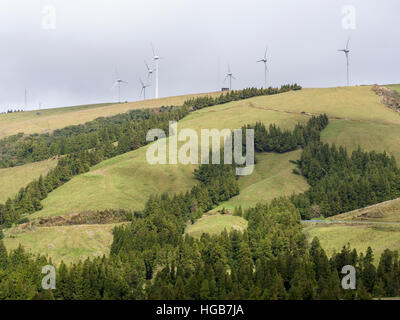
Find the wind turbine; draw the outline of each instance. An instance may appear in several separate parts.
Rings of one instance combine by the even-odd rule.
[[[121,102],[121,84],[127,84],[129,83],[119,78],[118,71],[117,69],[115,70],[116,74],[116,79],[114,83],[112,88],[115,88],[113,87],[118,86],[118,100],[120,104]]]
[[[139,78],[139,80],[141,84],[142,88],[141,89],[140,97],[143,93],[144,100],[146,100],[146,88],[150,86],[150,84],[144,84],[141,78]]]
[[[263,58],[257,61],[257,63],[262,62],[264,63],[264,89],[268,88],[267,87],[267,73],[268,69],[267,64],[267,51],[268,47],[266,47],[265,53]]]
[[[349,86],[349,55],[350,51],[349,46],[350,37],[349,36],[346,46],[346,48],[344,49],[337,50],[343,52],[345,53],[346,60],[347,72],[347,86]]]
[[[156,75],[155,84],[155,98],[158,98],[159,96],[158,90],[159,76],[159,60],[162,58],[155,52],[153,44],[151,44],[153,54],[153,58],[155,65],[155,71]]]
[[[229,76],[229,90],[231,90],[232,80],[233,79],[237,80],[236,79],[233,75],[230,69],[230,67],[228,64],[228,72],[224,80],[224,82],[226,81]]]
[[[147,82],[149,82],[150,79],[150,82],[154,71],[156,70],[151,68],[150,68],[146,61],[144,61],[146,67],[148,72],[147,78]]]

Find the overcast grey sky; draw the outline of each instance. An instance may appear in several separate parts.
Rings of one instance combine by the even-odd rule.
[[[346,79],[345,56],[336,50],[343,48],[350,34],[350,66],[351,84],[400,83],[400,45],[399,41],[400,19],[400,0],[273,0],[145,0],[0,0],[0,110],[24,105],[24,88],[28,89],[28,109],[37,108],[40,101],[43,107],[51,107],[117,101],[117,89],[111,89],[117,67],[121,78],[130,83],[122,88],[122,99],[131,101],[140,99],[139,77],[146,78],[146,71],[143,60],[152,61],[151,41],[164,59],[160,61],[160,96],[213,91],[228,83],[223,84],[228,62],[236,79],[232,87],[263,86],[263,65],[255,62],[263,56],[266,44],[269,49],[269,84],[276,85],[296,82],[306,87],[344,86]],[[342,13],[343,7],[351,5],[355,10],[355,30],[347,13]],[[148,97],[154,97],[154,86],[148,89]],[[51,7],[55,9],[55,20],[52,19]]]

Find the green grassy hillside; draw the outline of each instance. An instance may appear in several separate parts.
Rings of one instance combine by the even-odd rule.
[[[388,87],[393,90],[399,91],[400,93],[400,84],[391,84],[393,85],[389,85],[385,86]]]
[[[284,196],[289,196],[295,193],[301,193],[308,189],[308,185],[304,177],[291,173],[296,166],[288,161],[293,160],[298,160],[301,154],[301,150],[282,154],[268,153],[256,154],[256,165],[253,174],[248,176],[244,176],[239,179],[240,194],[219,206],[214,210],[219,210],[223,207],[231,210],[240,205],[244,208],[254,206],[259,202],[267,202],[277,197]]]
[[[90,210],[114,208],[141,210],[150,195],[167,192],[182,192],[187,190],[196,183],[193,177],[194,166],[160,165],[149,165],[146,160],[146,147],[107,160],[95,166],[87,173],[75,177],[70,181],[49,194],[47,198],[42,201],[44,209],[29,216],[30,220],[40,217],[53,216]]]
[[[384,222],[400,222],[400,198],[391,200],[380,203],[363,208],[355,210],[338,215],[332,217],[328,220],[349,221],[361,221]]]
[[[45,175],[50,170],[55,167],[57,163],[57,159],[52,159],[28,164],[25,165],[9,168],[0,169],[0,203],[4,203],[7,199],[7,198],[12,197],[18,192],[20,188],[24,187],[30,182],[35,179],[39,179],[40,175]]]
[[[291,128],[299,121],[306,121],[310,114],[317,114],[325,112],[331,117],[331,122],[322,134],[323,140],[345,146],[350,149],[356,149],[359,144],[364,148],[382,151],[384,149],[393,154],[400,160],[400,145],[397,141],[400,118],[395,112],[381,104],[378,97],[367,87],[352,87],[348,88],[308,89],[271,96],[262,96],[203,109],[193,113],[179,122],[179,128],[192,128],[198,131],[202,128],[237,128],[245,124],[260,120],[267,124],[274,123],[283,128]],[[178,192],[189,189],[195,182],[192,175],[194,166],[172,165],[160,165],[152,166],[147,163],[145,157],[147,147],[134,151],[106,161],[92,168],[90,172],[74,178],[63,186],[53,192],[43,201],[44,209],[31,217],[63,214],[91,209],[120,208],[141,209],[150,194],[165,192]],[[245,206],[277,196],[294,192],[302,192],[307,186],[302,178],[291,174],[292,165],[288,160],[300,154],[292,154],[259,156],[258,174],[242,178],[240,182],[243,187],[242,195],[226,204],[229,208],[243,201]]]
[[[63,260],[65,262],[75,262],[88,258],[105,255],[109,255],[109,249],[112,242],[112,231],[116,224],[103,224],[101,225],[81,225],[69,226],[43,227],[32,230],[28,230],[21,232],[15,229],[5,233],[4,243],[9,250],[17,248],[20,244],[29,251],[35,253],[39,253],[51,257],[55,263],[59,263]]]
[[[334,143],[338,146],[341,145],[346,147],[348,151],[352,151],[358,148],[358,146],[367,151],[371,151],[374,150],[378,152],[386,151],[388,153],[394,155],[399,165],[400,163],[400,125],[388,123],[377,123],[373,121],[364,121],[366,122],[347,120],[338,120],[330,119],[330,123],[327,128],[322,131],[321,137],[324,142]],[[396,117],[400,119],[399,115],[393,115]]]
[[[182,105],[188,98],[207,95],[219,95],[220,91],[214,93],[210,93],[186,95],[170,97],[125,103],[117,104],[100,104],[48,109],[40,110],[40,116],[37,111],[31,111],[16,113],[4,114],[0,114],[0,138],[15,134],[22,132],[26,134],[39,133],[45,133],[71,125],[82,124],[100,117],[107,117],[126,112],[133,109],[154,108],[166,105]]]
[[[375,263],[379,263],[379,258],[381,254],[385,249],[398,250],[400,249],[400,226],[394,225],[365,225],[347,224],[343,225],[335,224],[330,225],[322,224],[317,224],[313,225],[309,225],[305,227],[305,232],[310,242],[316,235],[319,238],[321,245],[330,257],[335,251],[340,251],[343,246],[349,243],[352,248],[356,248],[357,252],[365,252],[369,245],[373,249],[375,257]]]
[[[198,238],[200,238],[203,233],[207,233],[212,235],[221,233],[225,228],[228,232],[233,229],[240,231],[242,231],[247,228],[247,221],[240,217],[229,215],[213,214],[205,215],[194,223],[190,225],[186,228],[185,232],[191,236]]]
[[[61,187],[50,193],[48,197],[43,202],[44,209],[30,216],[30,220],[40,217],[72,213],[90,209],[122,208],[139,210],[143,208],[146,201],[151,194],[167,192],[181,192],[190,189],[196,182],[193,177],[194,165],[151,165],[147,163],[146,156],[147,146],[105,161],[94,167],[87,173],[76,177]],[[179,129],[190,128],[198,131],[202,128],[239,128],[245,124],[261,120],[266,123],[275,123],[284,128],[293,128],[298,121],[306,121],[309,117],[304,115],[292,114],[283,114],[278,112],[252,108],[246,100],[200,110],[193,113],[179,123]],[[290,166],[289,161],[285,161],[286,165]]]
[[[179,123],[179,128],[192,128],[198,131],[202,128],[238,128],[247,123],[261,121],[267,124],[274,123],[283,128],[291,128],[299,121],[304,122],[308,120],[311,114],[327,113],[330,118],[330,124],[322,133],[323,141],[345,146],[350,150],[356,149],[358,145],[367,150],[387,151],[395,156],[400,162],[400,118],[398,114],[380,103],[380,98],[373,93],[368,86],[344,88],[308,89],[271,96],[262,96],[203,109],[192,113]],[[147,147],[139,149],[103,162],[92,168],[88,173],[75,177],[63,186],[50,193],[43,203],[44,209],[32,215],[31,219],[83,211],[90,209],[123,208],[141,210],[145,202],[151,194],[165,192],[178,192],[187,190],[197,182],[193,178],[194,166],[172,165],[148,165],[145,157]],[[246,208],[260,201],[266,201],[281,195],[289,195],[294,192],[302,192],[307,188],[307,184],[303,178],[292,173],[294,166],[288,161],[298,159],[301,150],[284,154],[258,154],[256,167],[253,175],[239,178],[242,193],[219,207],[232,208],[239,204]],[[204,232],[220,232],[225,225],[228,229],[238,223],[236,217],[216,215],[205,218],[188,227],[187,232],[198,235]],[[363,246],[380,238],[363,238],[364,226],[356,226]],[[346,225],[340,238],[345,242],[352,240],[356,245],[357,241],[349,237],[352,233]],[[311,227],[309,233],[318,232],[326,226],[317,226],[313,232]],[[27,237],[26,244],[37,240]],[[43,241],[46,242],[46,233],[42,232]],[[21,234],[15,239],[23,239]],[[332,230],[336,230],[336,226],[332,226]]]

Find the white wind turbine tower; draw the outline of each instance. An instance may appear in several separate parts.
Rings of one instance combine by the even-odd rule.
[[[144,62],[147,69],[148,74],[147,75],[147,81],[149,84],[152,79],[153,73],[154,71],[155,73],[155,69],[149,67],[149,66],[145,60]]]
[[[112,88],[114,88],[116,85],[118,88],[118,102],[121,103],[121,85],[123,84],[127,84],[129,83],[119,78],[118,71],[117,69],[115,70],[116,74],[116,79],[114,83]]]
[[[233,79],[237,80],[236,79],[233,75],[230,69],[230,67],[228,64],[228,72],[224,80],[224,82],[226,81],[229,76],[229,90],[231,90],[232,86],[232,79]]]
[[[154,49],[153,44],[151,44],[153,54],[153,58],[155,65],[155,74],[156,72],[155,79],[155,98],[158,98],[159,96],[159,90],[158,86],[159,82],[159,60],[161,59],[159,55],[156,53]]]
[[[264,89],[268,88],[267,87],[267,74],[268,70],[267,63],[267,51],[268,47],[266,47],[265,53],[263,58],[257,61],[257,63],[262,62],[264,63]]]
[[[347,74],[347,86],[349,86],[349,55],[350,51],[349,46],[350,37],[349,36],[346,46],[346,48],[344,49],[337,50],[343,52],[345,53],[346,60]]]
[[[141,84],[141,91],[140,95],[141,97],[143,93],[144,100],[146,100],[146,88],[150,86],[150,84],[144,84],[141,78],[139,78],[139,80]]]

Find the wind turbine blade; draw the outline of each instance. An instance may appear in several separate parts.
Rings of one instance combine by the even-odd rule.
[[[139,78],[139,79],[140,82],[143,88],[144,84],[141,78]]]
[[[265,51],[264,58],[265,60],[266,58],[268,48],[268,46],[267,46]]]
[[[349,48],[350,37],[349,36],[346,46],[347,51]]]
[[[263,60],[259,60],[255,62],[258,62],[256,63],[263,62]]]
[[[227,74],[224,80],[224,82],[227,80],[228,76]]]
[[[232,75],[231,77],[235,80],[237,79]]]
[[[115,67],[115,71],[116,79],[119,79],[119,76],[118,69],[119,68]]]
[[[156,55],[153,44],[151,42],[152,53],[153,51],[153,56],[157,56]]]

